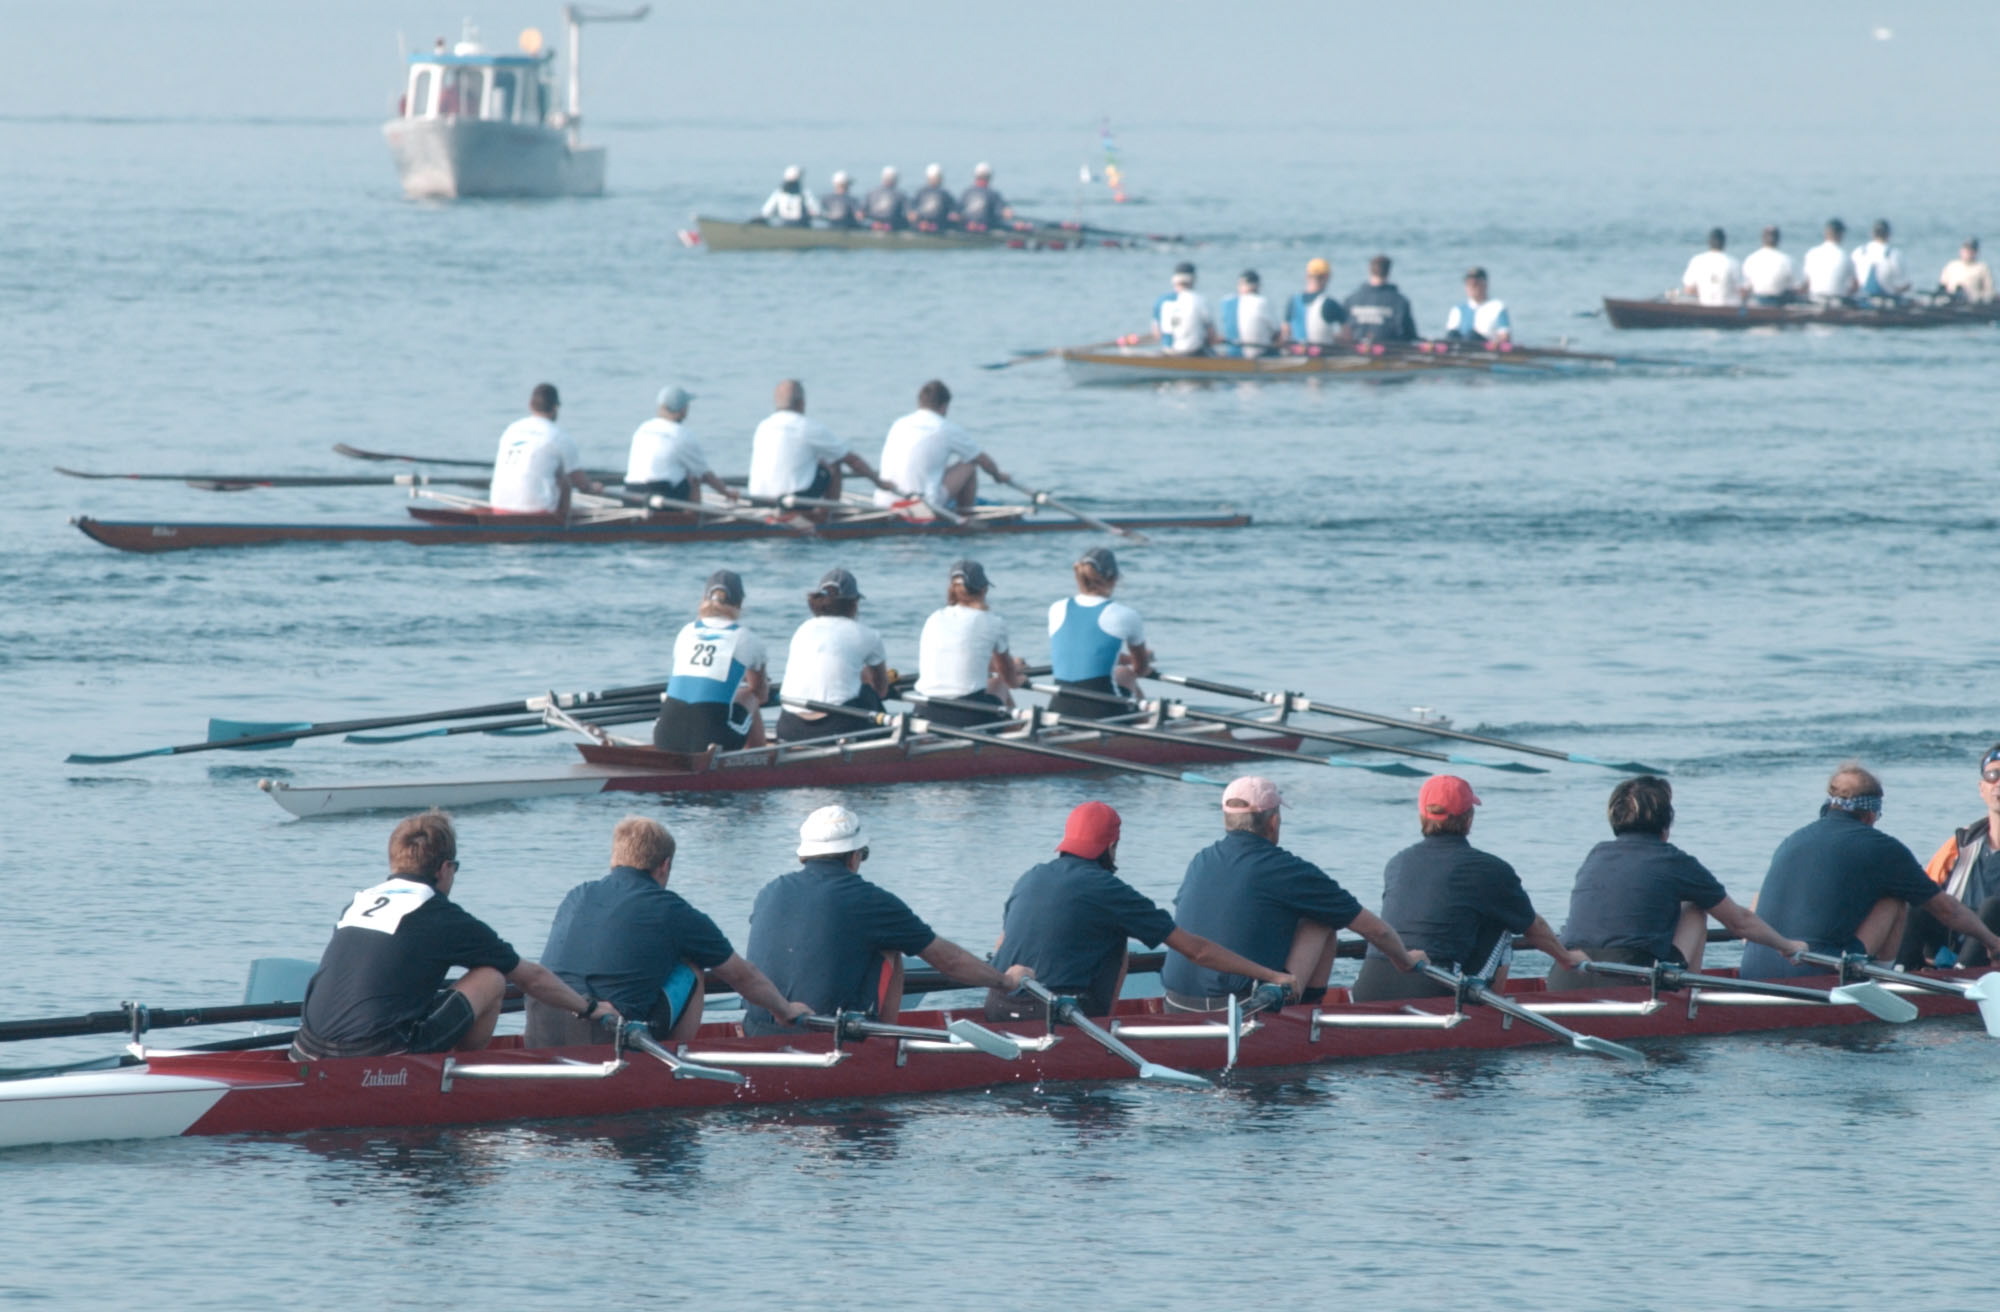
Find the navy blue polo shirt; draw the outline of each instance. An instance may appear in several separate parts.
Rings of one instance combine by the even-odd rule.
[[[1180,928],[1209,939],[1272,970],[1283,970],[1301,919],[1344,929],[1363,911],[1360,903],[1322,870],[1256,833],[1238,830],[1197,853],[1190,862],[1175,901],[1175,922]],[[1245,993],[1255,982],[1245,976],[1208,970],[1169,948],[1162,974],[1165,986],[1181,994],[1206,997]]]
[[[1478,948],[1496,942],[1500,931],[1517,935],[1532,927],[1537,914],[1512,866],[1501,858],[1472,847],[1464,835],[1430,835],[1392,857],[1385,868],[1381,916],[1398,932],[1408,948],[1424,950],[1434,962],[1472,969],[1485,963],[1470,959]],[[1370,957],[1384,957],[1372,944],[1367,951]]]
[[[1921,906],[1942,890],[1927,877],[1921,864],[1904,844],[1846,812],[1822,805],[1820,818],[1789,835],[1776,849],[1758,897],[1756,912],[1783,936],[1805,940],[1816,952],[1841,953],[1861,948],[1854,934],[1876,901],[1893,896]],[[1770,979],[1825,973],[1825,967],[1793,964],[1768,946],[1752,943],[1745,946],[1740,969],[1745,978]]]
[[[1078,995],[1087,1015],[1109,1014],[1130,938],[1156,948],[1175,930],[1174,917],[1096,861],[1060,853],[1055,860],[1033,867],[1021,876],[1010,894],[1004,910],[1003,942],[993,964],[999,970],[1025,963],[1051,991]]]
[[[937,935],[900,898],[848,870],[842,857],[809,859],[797,871],[775,878],[759,892],[752,909],[747,958],[768,977],[783,997],[810,1005],[815,1013],[870,1010],[875,1006],[882,952],[917,954],[928,948]],[[792,1032],[763,1007],[746,1005],[745,1033],[763,1035]]]
[[[1674,933],[1683,903],[1692,903],[1707,912],[1727,897],[1726,890],[1699,861],[1656,834],[1628,832],[1595,846],[1579,867],[1571,895],[1569,915],[1561,939],[1570,949],[1637,949],[1651,954],[1655,960],[1672,960]]]
[[[641,1018],[650,1014],[660,999],[665,978],[684,961],[706,971],[734,956],[733,947],[710,918],[637,867],[615,866],[605,877],[578,885],[566,895],[555,916],[541,962],[578,993],[611,1002],[624,1017]]]

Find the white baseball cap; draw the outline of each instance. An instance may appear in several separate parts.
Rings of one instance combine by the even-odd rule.
[[[844,806],[830,805],[819,809],[810,814],[800,827],[800,842],[796,854],[801,858],[846,854],[868,846],[858,817]]]
[[[831,180],[833,185],[837,186],[851,182],[851,176],[844,170],[836,170],[833,174]]]
[[[783,181],[788,182],[795,182],[801,180],[802,176],[801,166],[791,165],[784,170]]]

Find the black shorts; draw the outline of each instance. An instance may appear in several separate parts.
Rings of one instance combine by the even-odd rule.
[[[476,1016],[471,1003],[464,993],[451,988],[438,991],[425,1015],[390,1032],[373,1038],[344,1043],[322,1041],[302,1028],[294,1040],[292,1052],[304,1059],[364,1057],[412,1053],[434,1053],[452,1051],[475,1024]]]
[[[833,472],[829,466],[822,464],[817,467],[812,483],[795,495],[813,498],[824,498],[832,486]]]
[[[995,695],[983,689],[975,692],[960,694],[949,699],[955,701],[976,702],[992,706],[993,710],[987,711],[925,702],[920,705],[923,717],[943,726],[956,727],[982,726],[1008,721],[1011,717]]]
[[[794,742],[860,732],[874,727],[870,720],[829,712],[817,718],[806,718],[787,709],[780,714],[773,735],[778,742]],[[872,688],[864,686],[860,693],[841,704],[863,710],[880,712],[883,708],[882,701]]]
[[[686,703],[669,697],[663,704],[661,713],[654,727],[653,744],[659,750],[698,754],[713,744],[726,752],[742,747],[748,735],[750,709],[737,702]]]
[[[1104,719],[1126,714],[1138,709],[1137,705],[1128,701],[1123,706],[1093,697],[1073,697],[1060,692],[1050,698],[1047,709],[1066,718],[1079,719]],[[1104,695],[1125,696],[1108,675],[1092,679],[1067,682],[1059,682],[1059,686]]]
[[[694,501],[696,492],[690,479],[672,483],[654,482],[624,485],[626,492],[650,497],[656,495],[672,500],[683,501]]]

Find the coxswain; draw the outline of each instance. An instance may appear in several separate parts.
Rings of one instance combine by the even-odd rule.
[[[935,509],[970,511],[976,502],[979,474],[982,469],[1000,483],[1006,476],[965,429],[947,418],[952,395],[944,382],[934,379],[923,384],[917,395],[917,409],[893,422],[887,433],[880,456],[879,478],[888,487],[878,487],[873,499],[878,506],[889,507],[916,496]]]
[[[1348,332],[1348,313],[1340,299],[1327,293],[1331,269],[1327,259],[1315,257],[1307,262],[1304,289],[1290,297],[1287,304],[1284,341],[1311,348],[1330,346],[1344,339]]]
[[[858,875],[871,850],[858,819],[846,806],[830,805],[812,812],[800,827],[799,869],[772,880],[757,894],[751,914],[747,956],[771,981],[781,995],[807,1003],[815,1013],[858,1012],[892,1023],[901,1010],[905,955],[916,955],[958,985],[1012,991],[1035,972],[1022,965],[999,971],[956,943],[938,936],[900,897]],[[746,1036],[781,1034],[789,1029],[766,1008],[750,1000],[743,1023]]]
[[[1229,353],[1247,358],[1256,358],[1270,354],[1281,337],[1282,326],[1270,301],[1261,294],[1261,276],[1254,270],[1246,270],[1239,276],[1236,294],[1221,302],[1219,328],[1222,341],[1233,349]]]
[[[865,214],[870,226],[877,231],[899,231],[908,227],[910,220],[908,199],[897,185],[899,175],[897,169],[892,166],[882,169],[880,185],[868,194],[865,200]]]
[[[760,212],[761,217],[769,226],[786,227],[809,227],[812,219],[819,217],[821,211],[818,201],[804,186],[800,166],[792,165],[785,169],[780,184],[767,199]]]
[[[1475,266],[1467,271],[1463,280],[1467,298],[1449,311],[1444,335],[1449,342],[1504,344],[1511,341],[1511,319],[1505,303],[1490,297],[1488,275],[1483,267]]]
[[[1292,974],[1267,967],[1176,924],[1174,916],[1116,876],[1121,820],[1117,811],[1103,802],[1088,801],[1071,810],[1055,859],[1030,868],[1016,882],[1007,900],[994,965],[1004,970],[1027,966],[1052,993],[1074,997],[1087,1016],[1109,1016],[1121,993],[1127,967],[1129,941],[1135,939],[1149,947],[1164,945],[1205,969],[1276,985],[1295,995],[1297,982]],[[996,989],[988,992],[986,1015],[991,1019],[1042,1019],[1046,1006],[1035,997],[1011,996]]]
[[[1962,245],[1956,258],[1948,263],[1941,272],[1939,291],[1959,303],[1986,304],[1995,300],[1995,283],[1991,270],[1979,257],[1980,244],[1977,237],[1968,237]]]
[[[1824,225],[1824,241],[1806,252],[1802,264],[1806,292],[1816,302],[1823,304],[1838,304],[1847,302],[1857,295],[1859,288],[1853,260],[1844,247],[1845,225],[1839,218],[1832,218]]]
[[[1780,249],[1781,231],[1774,225],[1762,229],[1760,247],[1742,261],[1741,271],[1748,293],[1756,304],[1767,306],[1783,305],[1795,299],[1800,288],[1800,279],[1797,268],[1792,259]]]
[[[581,457],[575,444],[555,423],[561,400],[554,384],[540,383],[532,391],[529,404],[531,414],[510,424],[500,437],[487,500],[493,510],[515,513],[558,514],[568,516],[572,491],[600,492],[603,488],[581,469]]]
[[[793,494],[819,500],[837,500],[841,494],[843,466],[873,481],[876,477],[873,467],[821,424],[805,416],[806,398],[802,383],[788,379],[778,384],[774,394],[775,411],[755,429],[746,491],[751,498],[774,501]]]
[[[1873,223],[1870,241],[1856,248],[1852,256],[1860,295],[1867,298],[1894,303],[1902,301],[1911,289],[1912,282],[1905,269],[1900,251],[1890,244],[1891,228],[1886,219]]]
[[[1947,837],[1926,866],[1926,876],[1976,915],[1986,927],[2000,932],[2000,744],[1987,751],[1980,764],[1979,791],[1985,814]],[[1928,907],[1918,906],[1911,911],[1896,962],[1906,969],[1918,969],[1930,964],[1992,967],[1999,961],[1978,939],[1948,930]]]
[[[919,230],[929,232],[941,231],[957,222],[959,217],[956,199],[943,185],[943,171],[941,165],[931,164],[925,170],[925,184],[911,199],[910,208],[913,224]]]
[[[1195,290],[1196,272],[1193,263],[1183,262],[1176,266],[1172,277],[1171,290],[1156,301],[1153,313],[1153,333],[1168,354],[1182,356],[1207,355],[1218,338],[1214,316],[1205,298]]]
[[[509,944],[450,898],[458,867],[455,831],[448,815],[435,810],[400,821],[388,841],[390,879],[356,894],[343,912],[307,989],[292,1053],[299,1061],[482,1049],[490,1041],[510,980],[531,997],[585,1021],[621,1020],[615,1005],[576,991],[543,966],[522,959]],[[444,976],[455,965],[465,972],[447,987]]]
[[[1368,280],[1347,298],[1345,306],[1354,340],[1363,345],[1392,345],[1412,343],[1419,338],[1411,305],[1390,279],[1392,261],[1385,253],[1371,257],[1368,267]]]
[[[1743,303],[1747,291],[1740,262],[1726,253],[1726,233],[1721,227],[1709,230],[1706,249],[1691,258],[1683,274],[1681,294],[1696,298],[1699,304],[1706,306],[1737,306]]]
[[[963,228],[969,232],[982,232],[1009,227],[1014,219],[1014,211],[1008,206],[1000,193],[991,186],[992,167],[983,161],[974,167],[971,185],[959,199],[958,207]]]
[[[831,177],[832,190],[819,200],[821,217],[830,228],[853,229],[863,226],[864,212],[860,199],[853,194],[851,176],[844,170],[838,170]]]
[[[863,711],[879,712],[890,690],[884,645],[879,632],[857,620],[858,606],[863,597],[854,576],[841,566],[830,569],[806,598],[811,616],[797,628],[789,646],[781,696],[853,707]],[[868,726],[869,721],[836,713],[786,706],[777,722],[775,735],[780,743],[851,732]]]
[[[1086,550],[1073,565],[1077,594],[1050,605],[1048,623],[1053,678],[1058,685],[1087,693],[1137,697],[1139,679],[1151,674],[1153,662],[1140,615],[1131,607],[1111,599],[1121,572],[1114,551],[1099,545]],[[1074,697],[1059,693],[1050,699],[1049,709],[1069,718],[1107,718],[1123,713],[1118,706],[1090,697]]]
[[[735,500],[735,494],[711,469],[697,442],[683,427],[693,396],[677,384],[664,387],[656,397],[656,416],[642,423],[632,436],[624,484],[625,492],[686,502],[698,500],[700,486],[710,487],[729,500]]]
[[[1675,817],[1671,787],[1665,779],[1647,775],[1624,780],[1613,789],[1606,809],[1614,839],[1595,845],[1577,872],[1561,942],[1594,961],[1651,967],[1659,962],[1699,971],[1707,939],[1706,930],[1710,916],[1738,939],[1764,944],[1788,958],[1808,949],[1805,942],[1781,936],[1753,912],[1730,898],[1722,884],[1696,859],[1667,840]],[[1557,963],[1547,977],[1550,989],[1588,989],[1622,981]]]
[[[1259,776],[1242,776],[1229,783],[1222,796],[1223,837],[1193,856],[1175,900],[1175,924],[1264,966],[1294,975],[1303,990],[1300,1000],[1312,1004],[1322,1000],[1338,945],[1338,931],[1347,928],[1376,945],[1399,970],[1414,970],[1426,957],[1406,948],[1397,932],[1315,865],[1278,846],[1282,801],[1277,785]],[[1229,998],[1247,999],[1255,984],[1248,976],[1202,966],[1170,945],[1162,973],[1168,1009],[1210,1012],[1227,1008]]]
[[[685,625],[675,640],[672,669],[653,733],[653,746],[662,750],[697,754],[714,746],[726,751],[765,745],[766,738],[761,711],[768,693],[767,658],[764,641],[740,622],[745,593],[738,573],[724,569],[713,572],[706,582],[696,618]]]
[[[1991,957],[2000,957],[2000,938],[1951,893],[1932,881],[1907,846],[1876,828],[1882,810],[1883,786],[1876,776],[1854,761],[1841,765],[1830,778],[1819,818],[1789,835],[1775,850],[1755,906],[1760,915],[1781,933],[1807,941],[1815,952],[1837,954],[1859,952],[1886,961],[1901,947],[1911,908],[1922,908],[1936,924],[1979,943]],[[1748,979],[1773,979],[1825,973],[1825,967],[1793,963],[1768,946],[1752,943],[1744,948],[1740,971]]]
[[[601,997],[627,1018],[646,1020],[654,1038],[663,1043],[691,1041],[701,1025],[705,1001],[704,970],[749,1002],[789,1021],[812,1012],[809,1006],[787,1000],[763,973],[740,956],[712,919],[667,887],[676,850],[674,837],[657,820],[629,814],[613,829],[610,873],[571,888],[555,914],[541,962],[572,989],[589,997]],[[527,1002],[524,1046],[534,1049],[608,1043],[609,1032],[531,997]]]
[[[993,713],[940,705],[923,706],[924,717],[949,726],[988,724],[1006,717],[1005,710],[1013,705],[1010,690],[1026,683],[1025,664],[1010,653],[1006,621],[989,609],[986,598],[991,582],[979,561],[962,558],[951,565],[945,606],[931,613],[922,628],[919,646],[919,672],[913,689],[918,698],[979,702],[993,705]]]
[[[1424,951],[1432,962],[1478,978],[1497,991],[1503,983],[1513,955],[1515,938],[1575,969],[1587,958],[1565,947],[1533,905],[1512,865],[1470,845],[1468,835],[1480,800],[1465,780],[1453,775],[1433,775],[1418,790],[1421,841],[1391,857],[1385,869],[1381,915],[1412,949]],[[1350,994],[1356,1003],[1450,995],[1450,990],[1424,974],[1399,972],[1386,954],[1372,943]]]

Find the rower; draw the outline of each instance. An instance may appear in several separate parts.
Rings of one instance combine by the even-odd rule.
[[[879,487],[873,495],[876,506],[893,507],[912,497],[920,497],[932,508],[969,512],[976,502],[979,472],[983,469],[998,482],[1005,482],[1005,475],[963,427],[947,419],[952,395],[944,382],[934,379],[923,384],[917,395],[917,410],[894,421],[887,433],[880,456],[879,475],[891,487]]]
[[[1350,929],[1381,949],[1400,971],[1414,970],[1426,957],[1406,948],[1397,932],[1316,866],[1279,846],[1282,798],[1276,785],[1260,776],[1242,776],[1229,783],[1221,800],[1225,836],[1196,854],[1190,862],[1175,901],[1175,924],[1270,968],[1280,968],[1297,979],[1303,989],[1301,1001],[1315,1004],[1323,998],[1342,929]],[[1212,1011],[1226,1009],[1230,998],[1247,999],[1255,986],[1247,976],[1204,968],[1169,946],[1162,975],[1169,1010]]]
[[[999,971],[960,946],[939,936],[897,896],[858,875],[869,854],[869,844],[857,817],[844,806],[832,805],[815,810],[801,826],[797,854],[801,869],[772,880],[758,893],[751,913],[748,955],[782,995],[808,1003],[816,1013],[861,1012],[892,1024],[899,1014],[903,995],[904,954],[917,955],[958,985],[1012,991],[1035,972],[1022,965]],[[754,1000],[746,1008],[743,1033],[753,1037],[787,1032],[790,1028]]]
[[[726,751],[765,745],[766,739],[761,711],[768,692],[765,642],[740,622],[745,589],[737,572],[721,568],[708,577],[696,618],[684,626],[675,640],[672,670],[653,732],[653,746],[666,752],[701,753],[712,745]]]
[[[1695,297],[1703,306],[1736,306],[1743,303],[1746,293],[1741,264],[1726,252],[1726,232],[1718,226],[1708,232],[1706,249],[1691,258],[1683,274],[1681,293]]]
[[[1483,267],[1475,266],[1467,271],[1464,278],[1466,299],[1449,311],[1445,332],[1445,339],[1456,342],[1503,344],[1511,341],[1511,318],[1504,303],[1489,296],[1488,274]]]
[[[1053,679],[1058,685],[1089,693],[1137,698],[1139,678],[1150,674],[1154,665],[1141,618],[1133,608],[1111,599],[1121,572],[1114,551],[1099,545],[1086,550],[1072,566],[1077,588],[1075,596],[1051,604],[1048,621]],[[1049,700],[1048,709],[1068,718],[1089,719],[1107,718],[1124,713],[1117,705],[1092,698],[1058,693]]]
[[[820,199],[821,217],[829,228],[854,229],[861,226],[864,212],[860,199],[851,193],[852,177],[844,170],[837,170],[831,177],[832,191]]]
[[[1701,969],[1709,916],[1740,940],[1763,943],[1788,958],[1808,949],[1807,943],[1780,935],[1750,910],[1737,903],[1699,861],[1667,840],[1675,815],[1669,782],[1646,774],[1625,780],[1613,789],[1606,809],[1614,839],[1595,845],[1577,872],[1562,942],[1594,961],[1651,967],[1661,962],[1691,970]],[[1594,989],[1612,981],[1607,976],[1556,964],[1547,978],[1550,990]]]
[[[1977,237],[1968,237],[1962,245],[1956,258],[1948,263],[1941,272],[1939,291],[1958,303],[1985,304],[1995,300],[1995,281],[1989,268],[1979,257],[1980,244]]]
[[[812,1012],[808,1005],[787,1000],[761,971],[741,957],[711,919],[667,887],[676,850],[673,836],[654,819],[630,814],[614,827],[610,873],[571,888],[555,913],[542,963],[575,991],[605,1000],[625,1016],[646,1020],[654,1037],[663,1043],[693,1040],[701,1024],[705,1001],[703,971],[710,972],[746,1000],[790,1021]],[[612,1035],[604,1029],[532,998],[527,1001],[524,1046],[531,1048],[569,1047],[609,1042]]]
[[[1274,984],[1295,995],[1297,982],[1293,975],[1264,966],[1176,924],[1173,916],[1115,875],[1121,820],[1117,811],[1103,802],[1089,801],[1070,812],[1055,860],[1033,866],[1018,879],[1008,898],[994,964],[1004,970],[1028,966],[1052,993],[1074,997],[1086,1016],[1109,1016],[1121,992],[1127,969],[1128,940],[1136,939],[1151,948],[1163,944],[1205,969]],[[1010,997],[997,989],[988,993],[986,1013],[990,1020],[1042,1019],[1046,1005],[1034,997]]]
[[[1418,337],[1413,311],[1408,301],[1390,279],[1392,260],[1385,254],[1377,254],[1369,260],[1367,282],[1348,297],[1345,306],[1354,340],[1364,345],[1394,345],[1415,342]]]
[[[875,470],[823,425],[805,416],[806,398],[802,383],[788,378],[778,384],[774,394],[775,411],[760,423],[754,433],[747,493],[753,498],[775,500],[794,494],[814,499],[838,500],[842,486],[842,466],[874,480]]]
[[[785,168],[780,185],[767,199],[760,212],[762,219],[772,227],[809,227],[812,219],[820,216],[820,207],[815,197],[803,187],[801,167],[794,165]]]
[[[1832,218],[1824,226],[1824,240],[1806,253],[1802,262],[1806,293],[1816,302],[1823,304],[1845,303],[1857,294],[1859,286],[1852,258],[1844,247],[1845,225],[1839,218]]]
[[[555,425],[561,402],[556,386],[542,382],[533,389],[529,403],[531,414],[510,424],[500,437],[487,500],[494,511],[568,515],[573,489],[596,493],[603,489],[581,469],[581,458],[575,443]]]
[[[1986,812],[1981,818],[1949,835],[1926,866],[1927,877],[1975,913],[1989,929],[2000,931],[2000,744],[1988,751],[1980,763],[1979,793]],[[1911,913],[1897,956],[1897,965],[1912,970],[1954,958],[1959,965],[1992,967],[1998,960],[1977,939],[1948,931],[1928,907],[1918,906]]]
[[[986,594],[991,586],[986,572],[977,560],[961,559],[951,565],[945,606],[929,615],[920,634],[919,673],[913,690],[919,698],[991,703],[995,711],[989,715],[970,709],[938,705],[923,706],[924,718],[949,726],[983,725],[1006,718],[1005,709],[1013,706],[1010,689],[1026,684],[1025,664],[1010,654],[1006,622],[987,608]]]
[[[1470,845],[1468,835],[1480,800],[1465,780],[1453,775],[1435,775],[1425,780],[1418,794],[1421,840],[1390,859],[1385,869],[1382,916],[1412,948],[1424,951],[1433,962],[1479,979],[1497,992],[1502,986],[1514,952],[1514,938],[1572,968],[1579,968],[1586,957],[1565,947],[1532,904],[1511,864]],[[1372,944],[1350,994],[1356,1003],[1451,995],[1449,989],[1421,973],[1400,974],[1382,949]]]
[[[1271,353],[1280,337],[1281,326],[1270,302],[1261,293],[1261,276],[1254,270],[1245,270],[1239,277],[1236,294],[1221,302],[1219,331],[1222,341],[1234,349],[1229,353],[1247,358],[1261,357]]]
[[[451,817],[436,810],[400,821],[388,841],[390,880],[357,893],[340,918],[307,989],[292,1053],[297,1060],[476,1050],[490,1042],[510,979],[531,997],[586,1021],[622,1019],[615,1005],[578,992],[543,966],[523,959],[489,927],[449,899],[459,867]],[[445,988],[446,970],[460,965],[465,973]]]
[[[1161,341],[1167,354],[1183,356],[1208,355],[1218,336],[1214,317],[1205,298],[1195,290],[1196,272],[1193,263],[1181,262],[1174,270],[1170,291],[1156,301],[1153,313],[1153,336]]]
[[[1904,267],[1900,251],[1890,244],[1891,229],[1887,219],[1873,223],[1870,241],[1856,248],[1852,255],[1860,296],[1890,303],[1900,303],[1911,289],[1912,283]]]
[[[1781,231],[1774,225],[1762,229],[1760,247],[1742,261],[1741,272],[1749,294],[1756,304],[1767,306],[1783,305],[1795,300],[1801,283],[1797,269],[1791,258],[1780,249]]]
[[[882,169],[880,185],[868,194],[865,200],[865,213],[871,228],[880,231],[899,231],[908,227],[910,219],[908,199],[897,185],[899,175],[897,169],[892,166]]]
[[[1313,257],[1307,263],[1304,290],[1291,296],[1287,305],[1284,341],[1309,347],[1332,346],[1348,332],[1348,313],[1339,299],[1328,294],[1330,264],[1325,258]]]
[[[1833,773],[1818,819],[1787,836],[1774,853],[1756,904],[1760,914],[1781,932],[1804,939],[1816,953],[1862,953],[1886,961],[1902,942],[1910,907],[1921,907],[1939,925],[1982,944],[1990,956],[2000,957],[2000,938],[1951,893],[1932,882],[1907,846],[1877,829],[1884,791],[1878,778],[1856,762],[1844,763]],[[1750,944],[1744,950],[1740,970],[1746,979],[1774,979],[1824,973],[1825,967],[1790,963],[1766,945]]]
[[[921,231],[936,232],[943,230],[958,220],[957,202],[943,185],[943,171],[941,165],[935,163],[927,166],[925,173],[925,185],[916,192],[910,203],[910,211],[914,226]]]
[[[982,161],[973,169],[972,184],[959,199],[959,209],[963,228],[969,232],[981,232],[1006,228],[1014,218],[1014,213],[1000,193],[991,186],[992,167]]]
[[[856,619],[861,595],[855,575],[837,566],[827,572],[806,599],[812,616],[798,627],[790,643],[781,691],[783,696],[848,706],[879,713],[890,690],[884,645],[878,632]],[[830,736],[866,727],[870,723],[857,717],[786,706],[776,724],[775,737],[780,743]]]
[[[735,494],[712,470],[699,446],[683,427],[693,396],[678,384],[663,388],[656,397],[656,416],[642,423],[632,436],[624,485],[626,492],[648,496],[657,495],[677,501],[698,501],[702,484],[735,501]]]

